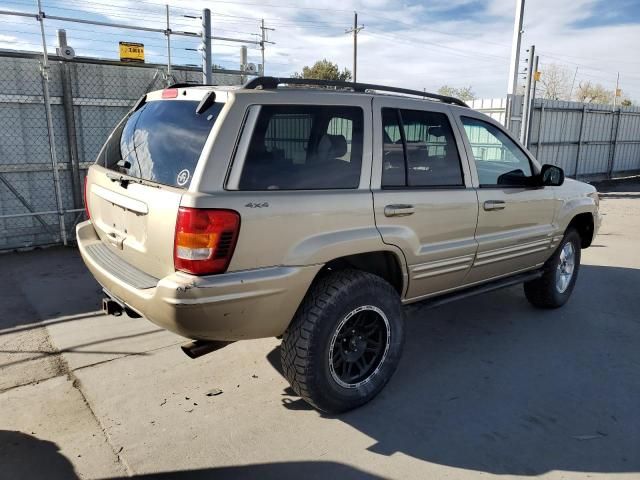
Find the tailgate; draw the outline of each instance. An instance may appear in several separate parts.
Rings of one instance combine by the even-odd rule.
[[[176,219],[182,193],[180,189],[163,186],[153,186],[130,183],[124,188],[120,182],[111,180],[108,175],[111,171],[95,165],[89,169],[87,181],[87,200],[93,225],[99,237],[111,250],[128,263],[156,278],[161,278],[174,272],[173,247]]]

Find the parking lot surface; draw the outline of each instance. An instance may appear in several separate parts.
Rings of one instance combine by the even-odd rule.
[[[489,476],[563,478],[640,478],[640,183],[601,184],[604,224],[592,247],[583,251],[582,266],[573,296],[565,307],[552,311],[535,310],[527,302],[519,286],[431,309],[418,304],[407,307],[407,339],[404,356],[395,377],[375,400],[358,410],[339,416],[323,416],[295,396],[280,373],[278,339],[239,342],[196,360],[189,359],[177,348],[184,340],[141,319],[105,316],[99,311],[100,289],[83,265],[75,249],[50,249],[0,255],[0,466],[3,478],[114,478],[133,476],[144,478],[485,478]]]

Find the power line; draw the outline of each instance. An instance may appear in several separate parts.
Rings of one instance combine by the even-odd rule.
[[[430,45],[434,47],[448,50],[452,52],[451,54],[467,58],[486,58],[492,60],[496,59],[504,62],[508,61],[505,57],[501,56],[480,53],[475,51],[465,50],[440,44],[432,41],[412,39],[411,38],[405,39],[399,38],[392,34],[384,33],[378,33],[377,30],[369,29],[367,35],[372,35],[391,40],[397,43],[402,43],[412,45],[418,45],[422,46],[426,45]]]

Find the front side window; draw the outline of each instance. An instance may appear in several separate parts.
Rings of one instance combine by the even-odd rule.
[[[344,106],[282,105],[262,105],[245,159],[239,185],[240,190],[355,189],[359,185],[362,160],[363,128],[363,113],[361,108]]]
[[[382,113],[383,127],[383,164],[382,187],[432,187],[463,186],[464,184],[460,158],[451,126],[447,117],[444,113],[415,110],[405,110],[383,109]]]
[[[469,117],[462,117],[462,122],[470,145],[472,149],[479,178],[480,186],[525,186],[529,184],[532,177],[532,171],[531,164],[526,154],[503,132],[496,126],[484,121]]]

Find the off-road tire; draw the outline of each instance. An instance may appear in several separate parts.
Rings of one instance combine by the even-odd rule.
[[[404,338],[404,315],[398,293],[391,285],[379,276],[357,270],[348,269],[329,273],[316,280],[303,300],[283,338],[281,349],[281,358],[284,374],[296,394],[320,411],[335,414],[355,408],[369,401],[378,394],[392,376],[400,359]],[[384,313],[387,320],[388,346],[379,366],[362,385],[346,388],[338,383],[329,362],[332,339],[349,314],[362,307],[376,309]]]
[[[579,234],[574,228],[568,228],[560,244],[551,258],[545,264],[543,268],[544,273],[540,278],[524,283],[524,290],[526,297],[530,303],[536,307],[549,309],[561,307],[567,302],[574,288],[579,272],[581,253],[581,239]],[[570,282],[565,290],[561,293],[556,284],[558,267],[560,263],[560,256],[566,243],[572,243],[575,258],[573,272]]]

